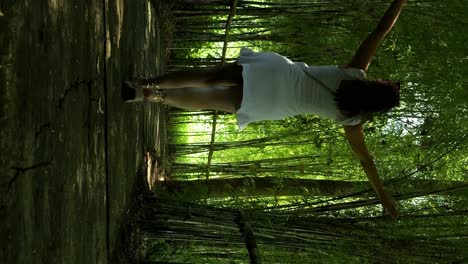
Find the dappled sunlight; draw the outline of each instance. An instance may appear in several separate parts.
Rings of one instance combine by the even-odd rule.
[[[115,39],[117,47],[118,48],[120,48],[120,43],[122,31],[124,14],[124,0],[116,0],[115,5],[116,3],[116,8],[117,22],[116,26]]]
[[[61,0],[48,0],[48,5],[50,10],[54,12],[60,11],[58,10],[59,8],[59,3],[57,3]]]
[[[105,43],[106,47],[106,62],[107,64],[112,55],[112,42],[110,32],[110,30],[107,26],[106,31],[106,39]]]
[[[144,172],[146,177],[145,177],[148,184],[150,190],[154,191],[158,186],[167,180],[168,180],[167,175],[165,174],[161,160],[156,157],[154,157],[152,153],[147,151],[145,154],[145,162],[144,166],[145,170]]]
[[[153,187],[158,179],[157,175],[153,174],[155,173],[155,171],[152,165],[153,161],[153,160],[150,153],[146,151],[145,156],[146,174],[146,179],[148,183],[150,190],[153,190]]]
[[[145,57],[145,61],[149,59],[150,60],[158,59],[158,54],[155,54],[156,58],[148,58],[147,53],[152,49],[158,44],[156,37],[156,18],[153,13],[154,8],[151,3],[150,1],[147,1],[145,8],[145,21],[146,23],[144,31],[143,46],[143,54],[141,54]],[[147,71],[146,69],[143,71]]]
[[[67,2],[66,2],[62,0],[48,0],[48,7],[49,13],[52,23],[53,26],[56,27],[58,26],[59,17],[64,16],[68,13]]]
[[[152,11],[152,6],[150,1],[148,1],[147,4],[147,17],[148,25],[147,25],[145,33],[146,33],[146,39],[152,39],[154,36],[154,29]]]

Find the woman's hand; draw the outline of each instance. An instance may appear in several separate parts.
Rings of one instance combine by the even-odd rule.
[[[378,197],[385,210],[387,211],[392,219],[395,220],[399,217],[399,213],[397,208],[396,203],[392,196],[388,194],[388,192],[384,189],[383,189],[378,193]]]

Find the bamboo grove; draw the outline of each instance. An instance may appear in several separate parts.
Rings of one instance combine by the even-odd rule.
[[[365,130],[370,147],[388,189],[399,202],[401,217],[398,222],[387,221],[358,163],[352,156],[339,125],[310,115],[298,116],[279,121],[253,123],[240,132],[233,115],[218,113],[215,142],[211,144],[213,111],[189,112],[173,109],[168,120],[170,163],[168,170],[170,180],[164,188],[157,191],[158,198],[148,197],[142,202],[141,235],[146,239],[147,249],[142,255],[148,261],[165,261],[169,263],[247,263],[247,251],[235,222],[239,210],[245,211],[255,231],[260,254],[265,263],[459,263],[467,261],[468,235],[468,82],[466,34],[462,33],[468,25],[468,20],[464,13],[468,6],[463,0],[431,1],[409,1],[397,25],[382,45],[368,73],[369,78],[399,79],[402,84],[401,106],[385,116],[378,116],[366,123]],[[259,1],[239,1],[230,29],[227,61],[234,61],[241,47],[278,52],[295,61],[302,61],[312,65],[343,65],[349,60],[362,39],[372,30],[389,1]],[[168,62],[168,71],[188,66],[211,67],[221,64],[221,49],[231,2],[215,0],[181,0],[168,2],[175,27]],[[213,159],[207,173],[208,154],[213,150]]]

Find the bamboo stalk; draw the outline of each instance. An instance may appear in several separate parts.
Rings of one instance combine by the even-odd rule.
[[[234,16],[235,16],[237,4],[238,0],[233,0],[233,1],[230,8],[230,13],[226,24],[225,37],[223,45],[222,55],[222,59],[221,64],[223,65],[225,62],[226,58],[226,54],[228,42],[228,38],[230,30],[230,27]],[[211,136],[210,149],[209,147],[208,159],[206,169],[206,179],[208,179],[210,174],[211,164],[213,155],[215,139],[216,132],[216,128],[218,115],[217,111],[214,111],[213,114],[212,129]]]

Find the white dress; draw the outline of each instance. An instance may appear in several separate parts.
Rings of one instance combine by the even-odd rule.
[[[336,66],[310,66],[301,62],[293,62],[285,57],[273,52],[256,52],[243,48],[240,53],[237,63],[243,66],[243,98],[240,108],[237,112],[237,122],[240,129],[242,129],[251,122],[265,120],[278,120],[295,115],[308,113],[335,120],[344,125],[354,125],[361,122],[359,116],[349,118],[342,115],[337,108],[332,92],[337,90],[342,80],[357,79],[365,79],[365,72],[360,69],[343,69]],[[321,84],[315,79],[321,80]]]

